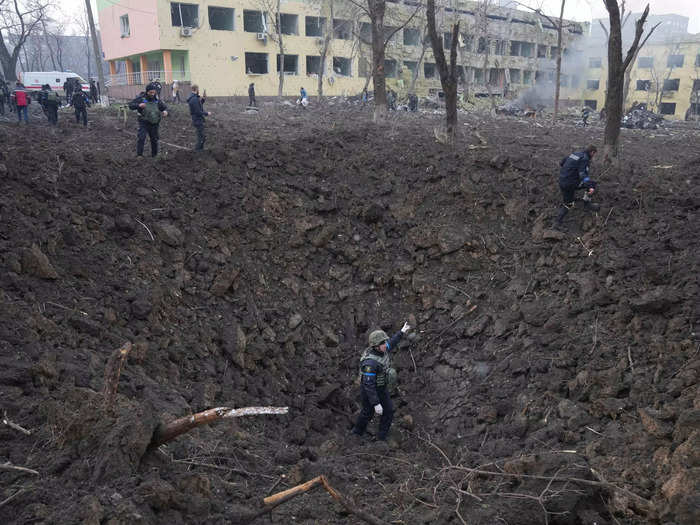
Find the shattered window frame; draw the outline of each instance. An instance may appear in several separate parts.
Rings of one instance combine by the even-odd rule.
[[[638,64],[638,68],[645,68],[643,69],[653,68],[654,62],[654,57],[648,56],[645,57],[640,57],[639,56],[637,66]]]
[[[174,27],[186,27],[195,28],[199,27],[199,5],[197,4],[184,3],[180,2],[171,2],[171,25]]]
[[[588,79],[586,82],[586,89],[589,90],[596,91],[600,89],[600,80],[598,79]]]
[[[522,78],[522,76],[521,69],[513,68],[509,68],[509,75],[511,84],[521,84]]]
[[[218,6],[207,6],[207,13],[210,30],[235,31],[235,10],[234,8]],[[222,21],[226,21],[225,25]],[[230,22],[230,28],[229,26],[228,22]]]
[[[679,91],[680,83],[680,78],[676,78],[674,79],[664,79],[663,84],[663,91]]]
[[[298,22],[298,15],[296,14],[280,13],[280,32],[284,35],[299,35]]]
[[[306,55],[306,76],[315,75],[319,75],[321,68],[321,59],[320,55]]]
[[[584,106],[585,106],[595,111],[597,110],[597,100],[593,99],[586,99],[588,100],[584,100]]]
[[[385,73],[385,78],[398,78],[398,61],[394,59],[390,59],[386,58],[384,67]]]
[[[659,114],[664,115],[675,115],[676,111],[676,103],[674,102],[663,102],[659,104]]]
[[[352,77],[352,59],[350,58],[339,56],[333,56],[332,64],[333,71],[336,75],[346,77]]]
[[[333,38],[340,40],[352,40],[352,20],[333,18]]]
[[[264,75],[269,73],[269,58],[267,53],[245,52],[245,66],[247,75]],[[256,71],[256,69],[262,69],[263,63],[265,71]]]
[[[407,46],[417,46],[421,45],[421,33],[419,29],[406,27],[403,31],[403,44]]]
[[[310,37],[323,37],[325,32],[326,24],[326,17],[305,16],[305,36]]]
[[[423,70],[424,78],[429,79],[437,78],[436,77],[436,64],[434,63],[424,62],[423,67],[424,65]]]
[[[283,63],[284,73],[285,76],[298,76],[299,61],[298,59],[299,55],[285,54]],[[278,74],[280,70],[281,55],[277,54],[276,64],[277,70]]]
[[[122,38],[131,36],[130,35],[130,31],[129,16],[130,15],[127,14],[120,16],[120,34]]]
[[[414,76],[413,75],[416,70],[418,66],[418,62],[416,61],[410,61],[404,60],[403,63],[403,67],[407,69],[411,72],[411,76]]]
[[[243,10],[243,18],[244,32],[255,33],[262,33],[266,32],[267,26],[267,17],[265,12],[257,10]]]
[[[636,84],[636,91],[649,91],[651,88],[651,80],[649,80],[637,79]]]
[[[682,68],[684,63],[684,55],[669,55],[667,59],[667,67],[677,67]]]

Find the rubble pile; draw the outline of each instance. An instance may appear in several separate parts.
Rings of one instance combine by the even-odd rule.
[[[662,116],[647,110],[642,107],[635,107],[622,117],[622,127],[632,129],[657,129],[664,122],[664,118]]]

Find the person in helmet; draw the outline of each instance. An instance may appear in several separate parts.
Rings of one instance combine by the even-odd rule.
[[[167,106],[157,97],[157,86],[153,83],[146,85],[146,91],[141,94],[129,103],[129,109],[137,111],[139,114],[138,120],[139,124],[137,139],[137,157],[142,157],[144,149],[145,141],[147,134],[150,138],[151,150],[152,157],[156,157],[158,153],[159,129],[159,125],[162,117],[168,115]]]
[[[369,422],[375,413],[380,417],[379,427],[377,435],[377,440],[386,440],[392,423],[394,411],[390,396],[391,384],[395,379],[395,372],[391,365],[391,352],[396,348],[403,335],[410,331],[410,325],[406,322],[400,330],[390,338],[383,330],[375,330],[369,334],[369,346],[363,353],[360,359],[360,376],[362,409],[354,426],[352,432],[357,435],[363,435]]]

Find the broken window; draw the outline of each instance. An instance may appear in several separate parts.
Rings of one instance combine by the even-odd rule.
[[[193,27],[191,28],[198,27],[198,5],[194,4],[179,3],[173,2],[171,5],[171,20],[172,26]]]
[[[298,35],[298,15],[294,14],[286,14],[280,13],[280,32],[285,35]]]
[[[352,20],[334,19],[333,20],[334,39],[348,40],[352,39]]]
[[[669,55],[668,59],[667,60],[667,66],[670,67],[683,67],[684,59],[684,55]]]
[[[556,58],[559,52],[559,48],[556,46],[551,46],[550,53],[550,57],[555,58]]]
[[[416,46],[420,45],[421,35],[420,30],[413,28],[404,28],[403,33],[403,41],[404,45]]]
[[[520,56],[521,50],[521,42],[517,41],[513,41],[511,42],[510,55],[513,56]]]
[[[412,77],[416,70],[417,70],[418,64],[416,61],[404,61],[403,63],[404,67],[410,71]]]
[[[257,53],[245,52],[245,58],[246,74],[268,74],[268,55],[265,53]]]
[[[397,61],[393,59],[385,59],[385,78],[393,78],[397,77]]]
[[[221,30],[234,31],[234,9],[231,8],[208,6],[208,16],[210,29],[215,30]]]
[[[127,13],[126,15],[120,16],[120,29],[121,37],[126,37],[130,36],[130,35],[129,17]]]
[[[700,79],[695,79],[693,80],[692,91],[695,92],[700,91]]]
[[[521,44],[521,56],[526,57],[530,57],[530,58],[534,57],[535,49],[535,43],[523,42]]]
[[[590,57],[589,60],[589,68],[601,68],[602,66],[602,59],[599,57]]]
[[[479,37],[478,43],[477,46],[477,53],[481,54],[485,54],[488,52],[489,44],[488,39],[484,37]]]
[[[321,66],[321,56],[306,56],[306,74],[309,75],[316,74],[316,75],[320,74]]]
[[[545,79],[545,72],[541,71],[536,71],[535,74],[535,83],[538,84],[544,83]]]
[[[266,14],[260,11],[243,10],[244,32],[262,33],[266,32],[267,25],[266,22]]]
[[[649,80],[637,80],[636,85],[636,90],[639,91],[649,91],[651,87],[651,81]]]
[[[659,106],[659,113],[663,115],[674,115],[676,110],[676,103],[661,103]]]
[[[474,36],[465,33],[461,33],[459,37],[460,39],[459,45],[467,51],[471,52],[473,50],[474,40]]]
[[[523,71],[523,84],[529,85],[532,84],[532,71],[526,70],[527,71]]]
[[[350,58],[333,56],[333,70],[337,75],[344,76],[352,76],[352,59]]]
[[[537,45],[537,57],[540,58],[546,58],[547,56],[547,46],[545,45]]]
[[[298,71],[298,55],[286,55],[285,53],[284,58],[283,71],[285,75],[297,75]],[[277,54],[277,71],[280,72],[280,63],[281,55]]]
[[[639,57],[638,62],[638,67],[641,68],[652,68],[653,66],[653,57]]]
[[[431,78],[435,78],[436,66],[434,63],[426,63],[428,62],[424,63],[424,77],[427,79]]]
[[[508,46],[508,41],[506,40],[495,40],[495,43],[494,54],[502,56],[502,55],[506,55]]]
[[[305,16],[305,35],[312,37],[320,37],[324,35],[325,29],[326,19],[322,17]]]
[[[521,80],[521,70],[519,69],[510,69],[509,71],[510,81],[511,83],[516,84],[520,84]]]
[[[465,68],[462,66],[457,66],[457,77],[458,83],[463,84],[465,83],[466,79]]]
[[[663,85],[663,90],[666,91],[679,91],[680,79],[665,79]]]
[[[695,116],[700,115],[700,103],[691,103],[690,109],[689,110],[691,115]]]
[[[483,82],[483,69],[479,68],[475,68],[474,71],[474,82],[477,84],[482,84]]]
[[[585,100],[583,105],[595,111],[597,108],[597,100]]]
[[[493,86],[500,85],[501,83],[502,74],[502,70],[501,69],[491,68],[489,71],[489,84]]]
[[[360,39],[366,43],[371,43],[372,37],[372,29],[369,23],[364,22],[360,24]]]
[[[587,82],[586,88],[589,90],[598,90],[599,88],[599,80],[592,80],[588,79]]]
[[[451,49],[452,39],[452,34],[447,32],[446,31],[443,35],[443,46],[446,50],[450,50]]]

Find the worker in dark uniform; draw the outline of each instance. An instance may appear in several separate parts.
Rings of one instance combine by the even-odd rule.
[[[577,189],[585,189],[583,200],[585,209],[591,211],[595,211],[599,209],[598,205],[591,202],[591,197],[596,189],[596,182],[590,179],[589,174],[589,166],[592,159],[595,155],[598,149],[593,145],[589,145],[584,151],[573,153],[561,160],[560,167],[559,184],[563,200],[555,224],[556,227],[561,227],[565,216],[575,203],[575,193]]]
[[[43,106],[48,119],[49,124],[53,125],[57,125],[58,115],[58,108],[60,104],[60,99],[56,91],[51,89],[50,85],[45,84],[42,98],[43,102]]]
[[[586,127],[588,123],[587,122],[590,115],[590,109],[588,106],[584,106],[581,114],[583,126]]]
[[[80,88],[75,90],[71,100],[73,108],[75,113],[76,121],[79,124],[82,118],[83,126],[87,127],[87,108],[90,104],[88,94]]]
[[[142,93],[129,103],[129,109],[138,111],[139,115],[139,127],[137,137],[137,157],[142,157],[143,153],[146,135],[150,136],[151,152],[152,157],[156,157],[158,152],[159,126],[162,116],[168,116],[167,107],[157,96],[157,86],[151,83],[146,86],[146,91]]]
[[[248,88],[249,102],[249,107],[257,107],[255,93],[255,87],[254,83],[250,83]]]
[[[206,139],[205,132],[205,117],[210,116],[210,113],[203,110],[203,106],[205,102],[205,98],[199,96],[199,87],[195,84],[191,86],[191,93],[187,100],[193,125],[196,129],[197,139],[195,150],[203,150],[204,143]]]
[[[386,440],[389,431],[392,423],[394,411],[390,396],[391,391],[395,385],[396,373],[391,364],[391,352],[397,347],[400,340],[411,328],[409,324],[405,323],[400,331],[390,338],[381,330],[376,330],[369,334],[369,346],[363,353],[360,359],[360,377],[362,408],[352,432],[357,435],[363,435],[369,422],[376,413],[380,418],[377,440]]]

